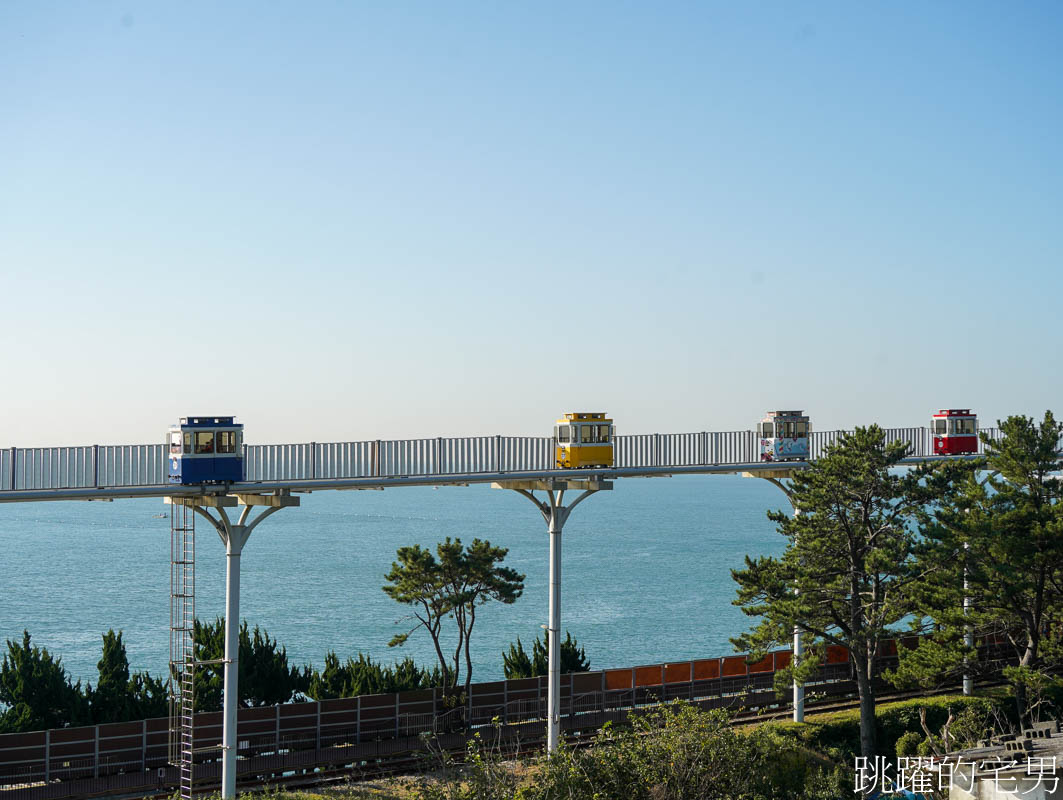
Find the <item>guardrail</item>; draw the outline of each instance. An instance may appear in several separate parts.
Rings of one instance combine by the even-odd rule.
[[[488,436],[475,437],[263,445],[245,445],[246,481],[273,481],[391,477],[422,477],[510,472],[542,472],[554,469],[552,438]],[[9,448],[0,450],[0,494],[5,491],[159,486],[167,483],[167,452],[164,444],[38,448]],[[614,456],[616,468],[689,467],[754,463],[759,460],[757,436],[751,431],[624,435],[615,437]],[[932,439],[928,428],[885,428],[886,441],[908,441],[914,457],[932,456]],[[819,458],[830,443],[836,442],[842,431],[813,432],[810,437],[811,458]],[[994,427],[981,430],[994,439],[1000,433]]]

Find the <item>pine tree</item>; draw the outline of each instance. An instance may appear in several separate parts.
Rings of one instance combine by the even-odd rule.
[[[147,672],[130,675],[127,651],[120,631],[116,634],[112,629],[103,635],[102,659],[98,662],[99,681],[94,689],[90,684],[86,691],[93,723],[120,722],[165,716],[168,712],[166,688],[162,680],[154,678]]]
[[[1063,481],[1053,475],[1063,468],[1059,450],[1063,426],[1047,411],[1039,424],[1026,416],[1012,416],[999,424],[1001,437],[995,441],[982,434],[987,454],[985,462],[973,465],[926,529],[929,546],[924,556],[930,577],[920,588],[919,598],[925,617],[917,621],[917,628],[931,632],[914,651],[901,653],[901,666],[892,678],[899,684],[929,685],[956,678],[965,669],[976,675],[988,665],[980,664],[977,650],[964,647],[964,635],[969,628],[978,635],[1002,633],[1018,666],[1004,670],[1014,687],[1018,715],[1029,722],[1037,699],[1030,694],[1063,669]],[[964,613],[963,596],[971,597],[974,607]],[[949,569],[929,570],[931,565],[948,565]]]
[[[59,657],[53,657],[48,650],[32,645],[29,631],[24,631],[21,644],[7,639],[7,652],[0,663],[0,705],[8,707],[0,713],[0,733],[31,731],[82,724],[88,721],[88,707],[79,682],[72,684]]]
[[[801,515],[793,517],[779,510],[768,514],[788,543],[782,557],[746,557],[746,568],[731,571],[739,586],[735,604],[762,621],[749,633],[732,640],[737,649],[757,654],[788,643],[795,625],[810,637],[810,647],[790,673],[800,681],[809,677],[825,644],[841,645],[848,653],[856,675],[860,702],[860,731],[861,755],[875,756],[875,697],[872,681],[878,667],[880,641],[895,634],[889,629],[915,611],[912,587],[925,578],[915,560],[920,542],[913,526],[926,517],[928,507],[946,491],[949,466],[925,466],[900,475],[894,470],[908,450],[907,442],[886,443],[883,431],[876,425],[845,434],[806,470],[796,471],[791,480],[791,496]]]
[[[434,687],[441,684],[438,668],[433,672],[419,668],[410,657],[390,666],[383,666],[360,652],[357,659],[349,658],[342,664],[333,650],[326,653],[324,669],[320,672],[310,669],[307,694],[313,700],[321,700],[370,694],[393,693]]]
[[[130,694],[130,676],[128,659],[121,632],[116,633],[111,628],[103,637],[102,657],[98,663],[99,680],[95,688],[89,687],[88,695],[92,711],[93,722],[98,723],[121,722],[133,719],[133,700]]]
[[[306,692],[309,680],[309,672],[289,665],[285,648],[269,637],[267,632],[257,627],[251,632],[245,619],[240,626],[238,681],[240,706],[247,707],[270,705],[288,702]],[[209,711],[221,710],[224,679],[223,664],[216,664],[197,668],[195,676],[196,710]],[[219,617],[212,623],[194,622],[193,639],[197,661],[215,661],[224,659],[225,621]]]
[[[503,668],[506,679],[525,678],[548,674],[548,659],[547,634],[544,632],[533,641],[533,653],[531,657],[527,654],[519,637],[515,645],[511,644],[508,651],[503,653]],[[561,641],[559,650],[560,662],[560,672],[564,674],[590,671],[590,663],[586,658],[585,649],[578,646],[578,641],[572,638],[570,633],[566,630],[566,638]]]
[[[524,575],[500,565],[508,552],[506,548],[492,546],[488,541],[476,539],[466,548],[459,539],[447,539],[437,544],[435,554],[419,545],[399,548],[397,558],[386,578],[389,583],[381,588],[393,599],[414,609],[411,616],[416,622],[409,630],[393,637],[387,646],[402,646],[416,629],[423,627],[431,636],[446,691],[455,695],[460,679],[462,662],[466,667],[464,685],[467,694],[472,677],[471,639],[476,624],[477,608],[493,600],[511,605],[522,593]],[[453,618],[457,629],[452,654],[445,654],[443,648],[443,620]]]

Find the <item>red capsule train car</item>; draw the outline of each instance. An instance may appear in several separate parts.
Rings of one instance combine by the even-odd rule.
[[[933,451],[935,455],[974,454],[978,449],[978,418],[968,409],[943,409],[932,416],[931,431],[933,439]]]

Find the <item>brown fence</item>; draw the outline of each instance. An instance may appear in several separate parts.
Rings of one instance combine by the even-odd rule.
[[[458,708],[444,708],[440,689],[239,709],[237,775],[245,784],[293,773],[343,769],[424,750],[423,734],[437,734],[442,746],[460,746],[470,729],[501,722],[500,736],[507,740],[536,744],[544,734],[547,676],[473,684],[466,702]],[[175,787],[177,770],[167,764],[168,720],[162,719],[0,735],[0,800],[84,797],[95,794],[159,793]],[[751,664],[744,655],[561,675],[562,726],[568,731],[592,731],[609,720],[621,720],[630,710],[680,698],[707,708],[733,707],[758,708],[778,704],[773,691],[774,672],[788,665],[791,653],[784,649]],[[203,748],[195,769],[197,781],[216,786],[220,776],[221,713],[198,713],[195,718],[195,748]],[[824,665],[806,687],[809,692],[824,695],[850,694],[854,689],[846,650],[828,646]],[[882,643],[883,669],[896,665],[896,642]]]

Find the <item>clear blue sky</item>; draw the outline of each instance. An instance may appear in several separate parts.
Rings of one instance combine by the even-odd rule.
[[[821,429],[861,424],[920,425],[938,406],[971,406],[988,421],[1012,413],[1063,412],[1060,316],[1063,267],[1063,3],[222,3],[8,3],[0,4],[0,446],[155,441],[183,413],[237,413],[253,442],[476,434],[545,434],[559,412],[608,410],[622,432],[745,429],[773,406],[805,408]]]

